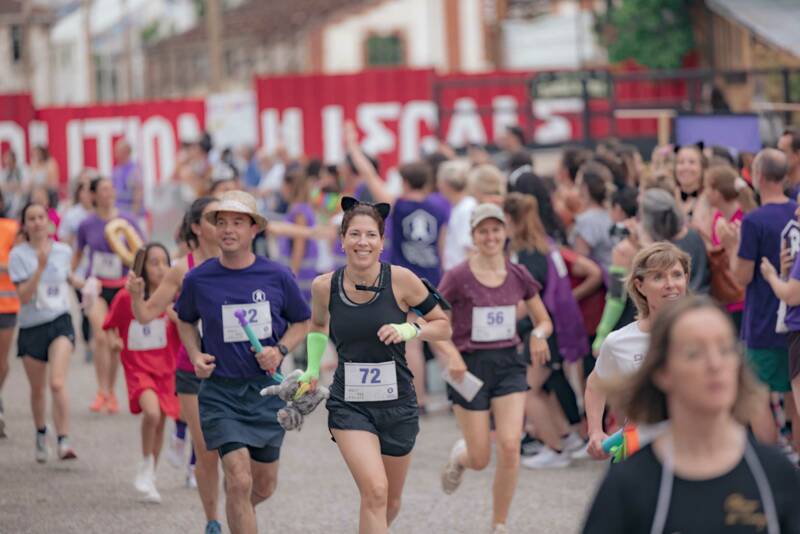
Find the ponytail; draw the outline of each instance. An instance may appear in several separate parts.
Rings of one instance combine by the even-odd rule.
[[[185,242],[190,249],[194,249],[198,247],[199,243],[199,239],[192,229],[192,225],[201,223],[202,214],[208,205],[219,200],[213,197],[207,196],[195,200],[185,214],[182,220],[178,235],[180,241]]]
[[[710,187],[718,191],[725,201],[729,202],[736,200],[739,204],[741,210],[745,213],[751,211],[757,207],[754,195],[749,185],[744,179],[740,177],[735,169],[727,165],[717,165],[711,167],[707,172],[707,182]]]
[[[515,192],[507,195],[503,204],[503,209],[510,216],[515,228],[512,245],[516,250],[532,249],[546,255],[550,253],[550,245],[546,231],[539,215],[539,207],[538,202],[534,196]]]

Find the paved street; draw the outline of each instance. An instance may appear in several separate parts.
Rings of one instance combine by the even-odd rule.
[[[65,464],[53,459],[44,466],[35,463],[33,452],[34,433],[28,402],[28,388],[21,362],[14,358],[4,394],[9,439],[0,441],[0,534],[35,533],[202,533],[204,521],[196,491],[184,488],[184,472],[162,462],[158,469],[158,486],[164,502],[159,506],[139,503],[131,482],[139,456],[138,420],[125,411],[117,416],[92,415],[87,408],[95,393],[94,368],[84,363],[82,349],[73,359],[69,381],[73,419],[72,439],[80,459]],[[260,531],[280,533],[355,533],[359,505],[356,488],[325,428],[325,412],[323,408],[307,423],[301,432],[288,435],[282,454],[280,479],[277,494],[258,509]],[[454,496],[445,496],[439,488],[439,471],[458,432],[452,416],[435,415],[424,418],[404,496],[403,510],[392,529],[393,534],[452,533],[488,533],[490,519],[492,467],[481,473],[468,472],[464,484]],[[577,532],[587,503],[602,472],[602,465],[584,463],[562,470],[542,472],[522,471],[508,526],[513,533]],[[120,400],[125,398],[122,376],[116,389]]]

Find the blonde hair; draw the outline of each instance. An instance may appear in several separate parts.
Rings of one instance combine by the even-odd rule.
[[[723,315],[733,334],[735,329],[730,317],[712,300],[704,296],[688,296],[663,311],[655,320],[652,327],[648,352],[642,365],[633,376],[626,377],[624,381],[605,385],[611,396],[612,404],[633,421],[644,424],[653,424],[669,419],[667,396],[654,382],[654,377],[665,365],[675,341],[673,332],[678,321],[685,315],[694,311],[710,309]],[[744,424],[748,421],[757,402],[766,392],[764,387],[757,381],[749,367],[745,362],[740,349],[740,359],[737,396],[732,411],[735,418]]]
[[[677,263],[681,264],[687,279],[687,284],[690,274],[691,260],[690,256],[671,243],[667,242],[657,242],[642,249],[634,256],[629,276],[626,282],[626,289],[628,294],[632,299],[637,309],[639,318],[643,319],[649,317],[649,308],[647,299],[636,286],[636,280],[642,282],[647,275],[655,272],[667,270]]]
[[[444,161],[439,167],[437,173],[437,183],[445,183],[456,192],[462,192],[467,188],[468,182],[468,176],[470,172],[470,163],[462,159]]]
[[[504,196],[507,191],[507,185],[505,176],[494,165],[488,164],[483,164],[473,168],[470,172],[468,178],[469,190],[474,194],[484,196],[488,196],[492,195],[499,196]]]

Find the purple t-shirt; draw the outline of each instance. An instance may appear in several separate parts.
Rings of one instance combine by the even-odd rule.
[[[310,303],[311,299],[311,284],[313,280],[317,275],[317,271],[318,249],[316,240],[310,239],[305,240],[305,250],[301,265],[297,275],[297,280],[306,301]],[[300,216],[304,217],[306,226],[313,227],[315,224],[315,214],[309,203],[301,203],[292,206],[284,219],[291,223],[296,223]],[[284,237],[279,240],[280,261],[290,267],[291,260],[293,239]]]
[[[520,343],[520,339],[516,331],[516,305],[521,301],[530,299],[537,295],[541,288],[526,268],[506,260],[507,276],[501,285],[493,288],[483,285],[472,272],[467,260],[446,272],[438,288],[441,293],[452,306],[452,341],[461,352],[512,347]]]
[[[785,318],[785,324],[790,331],[800,331],[800,306],[787,306],[787,310]],[[800,254],[797,254],[790,274],[790,279],[796,280],[800,281]]]
[[[194,323],[198,320],[203,321],[203,350],[216,358],[214,376],[229,378],[245,379],[264,375],[255,358],[243,330],[233,314],[237,309],[244,309],[249,323],[263,346],[275,346],[291,324],[305,321],[310,318],[310,311],[291,272],[284,265],[257,255],[255,262],[247,268],[235,270],[224,267],[218,258],[210,259],[187,273],[175,308],[178,316],[183,322]]]
[[[439,242],[442,230],[448,222],[448,216],[443,209],[429,199],[421,202],[398,198],[395,204],[387,224],[391,231],[387,233],[390,239],[391,263],[408,268],[420,278],[425,278],[435,286],[439,283],[442,274],[441,259],[439,253]]]
[[[435,191],[429,195],[427,199],[445,213],[446,220],[449,221],[452,209],[452,207],[450,203],[447,199],[441,192]]]
[[[745,304],[742,322],[741,336],[747,347],[758,349],[785,349],[787,345],[786,336],[775,332],[779,302],[766,280],[762,277],[759,266],[764,256],[774,265],[780,265],[781,239],[794,248],[800,248],[800,228],[794,214],[797,207],[796,202],[790,201],[782,204],[769,203],[745,215],[742,221],[741,232],[741,239],[738,255],[742,259],[754,262],[754,272],[752,280],[746,289]]]
[[[95,212],[85,218],[78,228],[76,250],[83,250],[88,244],[89,250],[89,265],[87,276],[96,276],[104,287],[120,287],[124,285],[128,269],[113,252],[105,237],[105,227],[108,221],[99,217]],[[119,212],[117,217],[127,220],[134,228],[141,237],[142,233],[135,219],[127,213]]]
[[[133,212],[133,196],[135,185],[141,182],[139,167],[135,162],[131,161],[124,164],[116,166],[112,171],[111,180],[116,192],[116,204],[119,209],[129,212]]]

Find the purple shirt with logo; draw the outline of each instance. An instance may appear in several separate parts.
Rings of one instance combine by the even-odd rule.
[[[214,376],[226,378],[251,378],[264,375],[264,371],[259,367],[248,341],[225,342],[223,335],[223,305],[269,302],[272,336],[259,340],[263,346],[275,346],[292,323],[302,322],[310,318],[310,310],[292,274],[284,265],[257,255],[254,263],[247,268],[234,270],[224,267],[218,258],[212,258],[187,273],[178,299],[174,307],[179,318],[184,322],[193,323],[201,319],[203,323],[203,350],[216,358]]]
[[[92,271],[93,259],[95,252],[108,253],[114,252],[105,237],[105,227],[108,221],[101,218],[94,212],[85,218],[78,228],[77,237],[76,250],[83,250],[88,244],[89,250],[89,264],[87,277],[93,274]],[[119,283],[107,283],[107,280],[99,277],[102,285],[106,287],[121,287],[124,283],[124,278],[127,274],[128,268],[123,265],[122,272],[122,276],[115,280]],[[135,219],[127,213],[118,213],[117,217],[127,220],[134,228],[141,237],[143,235]]]
[[[745,215],[742,221],[740,247],[738,253],[740,258],[754,262],[753,278],[746,288],[745,304],[742,322],[741,336],[747,347],[757,349],[785,349],[787,345],[786,335],[775,333],[779,301],[761,274],[759,266],[764,256],[775,266],[780,265],[780,253],[782,240],[796,252],[800,247],[800,226],[795,219],[796,202],[790,201],[785,203],[769,203]]]
[[[439,284],[442,274],[441,259],[439,253],[439,243],[441,232],[448,220],[448,214],[436,203],[428,199],[422,202],[398,198],[386,226],[392,230],[386,232],[390,237],[391,263],[408,268],[418,276],[426,279],[435,286]]]
[[[788,306],[785,319],[786,326],[791,332],[800,331],[800,306]],[[800,281],[800,253],[795,258],[795,260],[790,275],[790,279]]]

